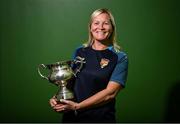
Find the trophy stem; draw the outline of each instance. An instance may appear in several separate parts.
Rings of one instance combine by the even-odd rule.
[[[60,101],[60,99],[73,99],[74,97],[73,92],[72,94],[72,90],[71,92],[70,90],[65,87],[67,86],[60,86],[60,87],[56,95],[57,100]]]

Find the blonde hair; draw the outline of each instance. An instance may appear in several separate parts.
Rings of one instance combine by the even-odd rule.
[[[88,26],[89,37],[87,42],[82,45],[85,47],[87,47],[92,45],[93,43],[93,37],[91,31],[91,25],[92,23],[94,18],[99,15],[103,13],[105,13],[109,15],[111,24],[113,29],[112,33],[109,38],[109,39],[113,46],[116,52],[119,52],[120,50],[120,46],[117,44],[116,39],[116,26],[114,18],[110,11],[108,9],[102,8],[103,9],[98,9],[94,11],[91,15],[91,16]]]

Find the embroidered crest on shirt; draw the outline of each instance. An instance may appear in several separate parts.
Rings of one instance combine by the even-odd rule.
[[[105,58],[102,58],[100,62],[100,64],[101,68],[102,68],[106,67],[109,63],[109,60]]]

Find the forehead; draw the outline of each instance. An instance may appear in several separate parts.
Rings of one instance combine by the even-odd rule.
[[[92,21],[101,20],[110,21],[110,16],[106,13],[102,13],[98,15],[93,18]]]

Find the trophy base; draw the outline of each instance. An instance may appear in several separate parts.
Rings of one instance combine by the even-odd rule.
[[[74,98],[74,96],[72,92],[66,88],[62,88],[64,89],[60,89],[58,93],[56,94],[56,98],[59,102],[61,98],[62,99],[70,100]]]

